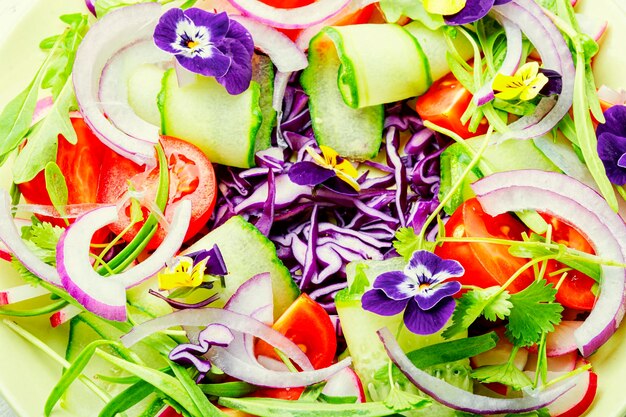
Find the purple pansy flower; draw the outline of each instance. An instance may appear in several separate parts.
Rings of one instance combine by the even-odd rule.
[[[404,323],[411,332],[422,335],[432,334],[442,329],[451,316],[455,308],[455,302],[452,296],[461,290],[461,284],[457,281],[444,281],[449,278],[463,276],[464,269],[459,262],[452,260],[445,260],[434,254],[424,250],[413,252],[412,257],[403,271],[392,271],[381,274],[374,281],[373,288],[365,293],[362,298],[362,305],[364,309],[384,316],[390,316],[398,314],[404,310]]]
[[[596,132],[598,138],[597,149],[599,156],[603,163],[608,177],[613,184],[621,186],[626,184],[626,106],[622,105],[614,105],[604,112],[606,123],[598,125]]]
[[[250,34],[242,25],[235,21],[231,20],[225,12],[218,14],[195,8],[184,10],[176,8],[169,10],[162,15],[155,29],[153,37],[155,44],[161,49],[174,55],[181,66],[190,71],[201,75],[215,77],[217,81],[225,87],[230,94],[240,94],[248,88],[252,77],[252,57],[254,50],[254,43]]]
[[[513,0],[467,0],[465,6],[457,13],[450,15],[445,15],[444,18],[445,22],[449,25],[462,25],[472,23],[485,17],[494,5],[500,5],[508,3]]]
[[[191,343],[181,344],[173,349],[169,355],[169,359],[181,365],[190,365],[195,367],[199,372],[199,379],[203,378],[205,374],[209,372],[211,368],[211,362],[202,356],[213,346],[227,347],[233,341],[234,337],[229,328],[220,324],[210,324],[198,334],[198,344]]]

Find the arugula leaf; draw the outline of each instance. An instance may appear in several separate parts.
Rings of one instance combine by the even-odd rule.
[[[65,215],[65,207],[68,201],[68,187],[64,176],[59,167],[55,162],[51,161],[45,167],[45,176],[46,190],[55,209],[63,216]]]
[[[58,136],[61,135],[71,143],[75,144],[77,140],[76,134],[72,126],[69,115],[70,109],[75,108],[76,104],[72,82],[68,77],[62,91],[50,110],[49,114],[34,127],[25,146],[20,152],[15,160],[13,170],[14,182],[18,184],[32,180],[40,171],[44,169],[47,163],[56,160],[58,141]]]
[[[480,367],[472,371],[472,377],[484,383],[490,383],[495,382],[504,384],[518,390],[531,385],[532,383],[528,376],[521,371],[514,365],[512,361],[508,361],[507,363],[496,365],[489,365]]]
[[[516,346],[522,347],[531,345],[540,341],[542,332],[548,333],[554,331],[554,325],[558,324],[561,320],[561,314],[563,307],[559,304],[555,302],[556,291],[551,284],[547,284],[545,280],[541,280],[534,282],[523,290],[515,294],[510,295],[509,301],[512,303],[513,307],[510,312],[509,321],[506,327],[506,337]]]
[[[478,318],[483,315],[488,319],[493,321],[497,318],[503,318],[509,315],[513,306],[509,300],[511,296],[507,291],[499,292],[500,288],[496,286],[485,289],[467,291],[457,302],[457,306],[452,317],[452,325],[447,328],[442,334],[444,338],[449,338],[465,330]]]
[[[419,249],[420,240],[418,235],[417,235],[412,227],[401,227],[396,231],[395,236],[395,240],[393,241],[393,245],[396,250],[405,260],[409,260],[414,252]]]
[[[445,25],[442,15],[429,14],[424,8],[421,0],[381,0],[379,4],[381,9],[383,12],[387,21],[392,23],[397,21],[403,16],[419,21],[431,30],[435,30]]]

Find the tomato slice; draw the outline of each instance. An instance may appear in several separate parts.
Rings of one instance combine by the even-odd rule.
[[[476,132],[473,133],[468,130],[469,123],[463,124],[460,119],[466,110],[472,99],[473,95],[450,73],[441,79],[432,84],[428,91],[417,99],[416,104],[416,111],[423,120],[427,120],[431,122],[454,132],[463,138],[468,138],[487,133],[488,125],[485,118],[482,120]]]
[[[73,145],[59,135],[56,162],[64,176],[68,187],[68,204],[95,203],[98,182],[103,152],[105,147],[89,128],[82,118],[71,118],[71,122],[77,136],[77,143]],[[19,185],[19,189],[27,202],[33,204],[52,205],[46,189],[45,178],[43,170],[33,180]]]
[[[447,242],[435,249],[436,254],[445,259],[457,259],[465,269],[465,274],[458,280],[465,285],[473,285],[485,288],[496,285],[503,285],[526,261],[508,254],[508,246],[485,243],[465,243]],[[445,226],[446,236],[455,237],[494,238],[514,240],[521,240],[521,234],[526,230],[525,226],[511,215],[506,213],[493,217],[485,213],[477,199],[473,198],[466,201],[455,211]],[[532,269],[528,269],[507,288],[512,292],[517,292],[528,286],[534,280]]]
[[[171,221],[177,204],[183,199],[189,199],[192,203],[191,221],[185,239],[192,237],[206,224],[213,210],[216,199],[216,179],[212,165],[205,155],[194,145],[174,137],[162,137],[161,141],[169,164],[170,182],[168,201],[164,213],[166,219]],[[154,202],[158,184],[158,167],[149,170],[108,149],[103,159],[97,197],[99,203],[118,203],[128,192],[129,182],[137,190],[144,190],[143,205],[145,209],[144,218],[148,216],[148,202]],[[108,226],[114,234],[121,234],[130,223],[130,204],[129,202],[120,210],[119,221]],[[155,249],[165,237],[165,231],[160,227],[148,245],[148,249]],[[127,241],[132,240],[144,223],[140,223],[133,226],[122,238]]]
[[[281,316],[272,327],[277,330],[299,346],[307,356],[316,370],[330,366],[333,362],[337,347],[336,333],[330,317],[323,308],[306,294],[301,294]],[[258,396],[294,400],[298,399],[304,388],[276,389],[270,389],[257,390],[253,396]],[[257,356],[261,355],[280,360],[271,346],[260,339],[255,346]]]
[[[576,270],[571,270],[561,285],[556,295],[556,300],[564,306],[575,309],[590,311],[593,307],[596,298],[592,291],[595,282],[592,278],[581,272]],[[556,242],[577,250],[591,254],[595,254],[594,250],[585,238],[572,226],[558,219],[543,213],[542,216],[548,223],[552,225],[552,240]],[[555,260],[550,260],[546,270],[546,280],[556,286],[562,274],[553,273],[567,267],[563,264]]]

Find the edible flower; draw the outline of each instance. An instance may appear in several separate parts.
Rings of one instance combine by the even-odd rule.
[[[202,250],[188,254],[184,256],[178,256],[166,264],[166,268],[158,274],[159,289],[163,290],[169,290],[184,287],[194,288],[200,286],[204,280],[205,274],[216,275],[227,275],[227,270],[224,261],[217,245],[214,245],[212,249],[208,250]]]
[[[214,323],[209,325],[198,334],[198,340],[197,344],[191,343],[180,344],[169,352],[169,359],[181,365],[190,365],[195,367],[199,372],[198,378],[200,381],[211,368],[211,362],[202,356],[209,351],[212,346],[226,347],[233,341],[234,337],[229,328],[223,325]]]
[[[360,186],[356,180],[358,173],[355,167],[347,160],[343,158],[333,149],[324,145],[320,145],[321,155],[316,152],[310,147],[305,148],[314,161],[300,161],[292,165],[288,172],[289,177],[291,181],[299,185],[304,185],[313,186],[322,184],[336,191],[344,191],[338,182],[332,180],[338,179],[345,184],[348,184],[353,190],[359,192]]]
[[[597,145],[597,149],[599,156],[603,163],[607,176],[612,183],[619,186],[626,185],[626,106],[622,105],[617,105],[611,107],[604,112],[606,123],[598,125],[596,132],[598,140]]]
[[[463,25],[472,23],[485,17],[494,5],[506,4],[512,0],[423,0],[424,9],[429,13],[439,15],[443,15],[445,22],[449,25]]]
[[[525,64],[519,68],[513,76],[501,74],[497,74],[494,80],[493,85],[494,91],[500,91],[494,96],[504,100],[511,100],[518,99],[525,101],[534,99],[548,82],[548,77],[539,71],[539,64],[533,61]]]
[[[445,281],[446,279],[463,275],[465,270],[457,260],[445,260],[430,252],[423,250],[414,252],[409,262],[403,271],[392,271],[383,273],[376,278],[373,284],[373,288],[365,293],[362,298],[362,307],[366,310],[384,316],[392,316],[398,314],[404,310],[403,320],[406,327],[415,334],[426,335],[432,334],[442,329],[452,315],[456,305],[452,296],[461,290],[461,284],[457,281]]]
[[[155,44],[161,49],[174,55],[180,65],[191,72],[210,77],[215,77],[218,82],[223,85],[230,94],[234,95],[239,94],[248,89],[252,76],[252,58],[254,50],[254,43],[250,34],[241,24],[229,18],[225,12],[217,14],[196,8],[191,8],[184,11],[178,7],[169,10],[162,15],[155,29],[153,37]]]

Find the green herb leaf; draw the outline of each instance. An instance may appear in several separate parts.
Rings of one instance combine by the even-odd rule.
[[[431,30],[435,30],[445,25],[445,23],[442,16],[428,13],[425,9],[421,1],[413,0],[381,0],[379,4],[388,22],[396,22],[403,16],[405,16],[421,22]]]
[[[326,381],[324,381],[319,383],[311,385],[305,388],[298,400],[304,402],[316,402],[321,394],[322,391],[326,385]]]
[[[512,414],[506,414],[506,416],[504,417],[551,417],[551,415],[548,409],[546,408],[542,408],[540,409],[524,413]]]
[[[528,346],[539,342],[542,332],[548,333],[554,331],[554,325],[558,324],[561,320],[561,314],[563,307],[559,304],[555,302],[556,291],[551,284],[547,284],[544,280],[534,282],[523,290],[510,296],[509,301],[513,304],[509,317],[509,322],[506,327],[506,336],[514,345],[519,347]]]
[[[14,182],[18,184],[32,180],[49,162],[56,160],[59,134],[71,143],[76,143],[77,139],[69,117],[70,109],[76,106],[71,79],[68,78],[64,87],[47,116],[34,127],[25,146],[20,152],[15,160],[13,170]]]
[[[359,263],[356,267],[356,271],[354,279],[348,290],[348,294],[354,296],[361,296],[365,291],[365,289],[369,287],[370,283],[367,277],[366,271],[369,267],[363,263]]]
[[[494,320],[497,318],[504,318],[510,314],[512,305],[509,300],[510,294],[506,291],[499,293],[500,287],[491,287],[486,289],[468,291],[457,301],[457,305],[452,318],[453,323],[443,333],[444,338],[449,338],[465,330],[478,318],[483,314],[490,320]]]
[[[424,398],[417,395],[402,390],[394,386],[390,391],[386,398],[383,401],[386,407],[396,412],[403,412],[411,410],[423,406]]]
[[[241,397],[255,391],[259,388],[253,385],[240,381],[234,382],[217,383],[207,384],[199,384],[200,389],[206,394],[211,396],[218,397],[226,396],[227,397]]]
[[[420,241],[419,236],[417,235],[412,227],[401,227],[396,231],[395,238],[393,245],[396,250],[405,260],[409,260],[414,252],[419,249]]]
[[[68,189],[65,178],[58,165],[54,162],[49,162],[45,167],[45,178],[46,188],[52,204],[61,216],[65,216],[65,207],[68,201]]]
[[[510,361],[500,365],[491,365],[480,367],[472,371],[472,377],[484,383],[490,383],[495,382],[504,384],[518,390],[531,385],[532,383],[528,376],[521,371]]]

